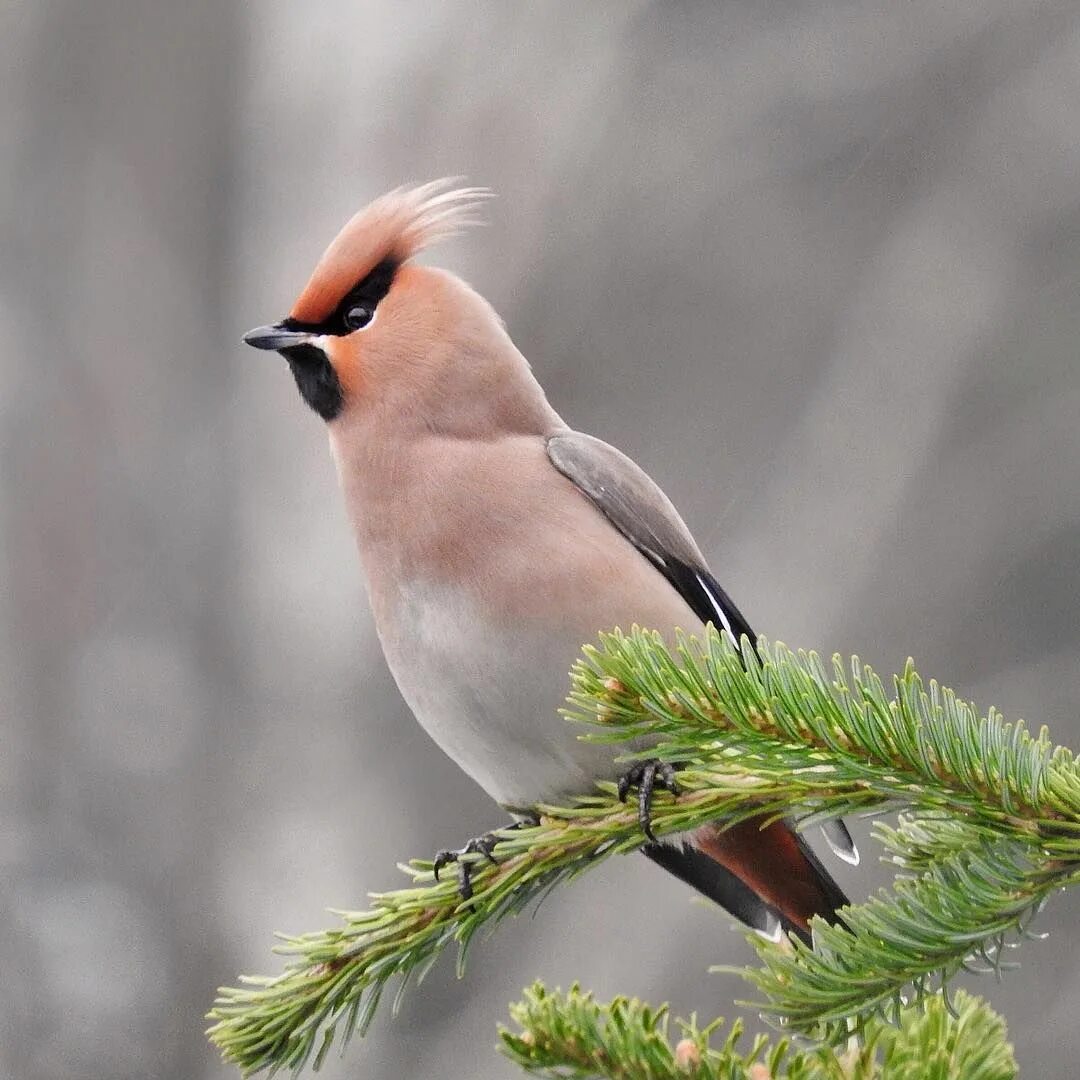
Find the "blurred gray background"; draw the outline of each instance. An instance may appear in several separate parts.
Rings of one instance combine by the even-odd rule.
[[[499,812],[431,744],[401,704],[379,654],[320,421],[299,400],[284,363],[238,344],[247,327],[283,317],[320,251],[350,213],[390,186],[452,173],[497,189],[488,224],[428,257],[463,274],[494,302],[563,415],[637,457],[679,504],[725,584],[758,630],[797,646],[856,652],[888,673],[913,653],[925,673],[1080,744],[1080,304],[1080,6],[1007,0],[575,4],[7,0],[0,8],[0,491],[0,1077],[228,1078],[201,1034],[215,988],[244,972],[276,971],[271,932],[327,926],[326,906],[362,907],[365,892],[402,884],[394,861],[461,841],[502,821]],[[327,1077],[512,1077],[493,1044],[507,1005],[533,977],[672,1001],[676,1011],[731,1015],[742,984],[704,969],[750,955],[728,920],[638,858],[610,863],[476,948],[464,982],[446,964],[325,1071]],[[1071,1076],[1079,1049],[1080,963],[1072,946],[1080,899],[1055,902],[1021,972],[977,985],[1006,1015],[1027,1075]],[[837,871],[857,898],[883,880],[871,849],[860,871]]]

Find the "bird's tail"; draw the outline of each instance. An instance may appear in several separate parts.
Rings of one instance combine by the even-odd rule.
[[[782,929],[791,930],[810,943],[809,919],[816,914],[833,923],[842,922],[837,910],[849,903],[846,896],[804,840],[786,821],[776,821],[762,827],[761,819],[751,819],[726,828],[710,824],[697,830],[679,846],[652,844],[642,849],[652,860],[717,903],[746,924],[768,936],[774,936]]]

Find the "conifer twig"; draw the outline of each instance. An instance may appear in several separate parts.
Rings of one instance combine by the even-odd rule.
[[[643,843],[636,811],[619,802],[613,784],[604,784],[602,793],[580,799],[566,807],[542,807],[539,825],[498,831],[492,864],[480,853],[462,856],[472,861],[472,898],[463,902],[452,874],[435,883],[431,860],[413,860],[399,868],[413,879],[413,887],[370,895],[371,908],[361,911],[336,911],[343,925],[329,930],[294,936],[284,934],[274,951],[289,958],[285,972],[275,977],[243,977],[241,987],[221,989],[211,1014],[210,1039],[247,1075],[269,1067],[303,1068],[310,1060],[319,1067],[339,1026],[347,1039],[355,1032],[365,1032],[389,983],[400,978],[395,1005],[411,980],[422,978],[447,945],[458,945],[458,971],[463,971],[467,950],[478,930],[541,900],[553,887],[576,876],[611,855],[635,850]],[[680,799],[658,793],[653,809],[652,826],[658,835],[687,831],[718,816],[740,812],[748,790],[741,772],[723,767],[689,769],[680,774]]]

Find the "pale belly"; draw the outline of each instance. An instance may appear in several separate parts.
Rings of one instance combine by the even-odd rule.
[[[392,674],[416,718],[443,750],[499,804],[525,809],[539,802],[594,792],[596,780],[615,778],[626,766],[615,762],[621,748],[582,741],[588,726],[569,722],[558,714],[570,690],[569,672],[586,643],[595,643],[600,631],[637,624],[667,633],[679,626],[695,632],[702,625],[676,591],[570,482],[552,469],[542,437],[509,437],[492,441],[441,440],[430,446],[404,444],[387,457],[394,468],[346,471],[347,490],[379,636]]]
[[[597,779],[614,777],[626,766],[616,765],[617,747],[594,745],[580,740],[589,727],[568,721],[558,714],[570,689],[569,671],[587,638],[520,620],[508,626],[493,626],[457,587],[414,583],[399,591],[393,617],[379,631],[387,661],[403,696],[420,723],[443,750],[495,800],[506,807],[528,808],[539,802],[591,791]]]

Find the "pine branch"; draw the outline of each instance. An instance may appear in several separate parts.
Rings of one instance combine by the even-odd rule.
[[[816,818],[891,806],[912,808],[896,829],[881,832],[893,859],[911,879],[844,914],[849,931],[816,923],[817,949],[760,946],[764,967],[751,974],[767,1011],[796,1030],[837,1042],[896,1010],[904,992],[922,998],[978,955],[1000,971],[1005,934],[1025,932],[1028,917],[1054,889],[1073,883],[1080,872],[1080,773],[1071,754],[992,713],[985,719],[932,682],[927,690],[909,663],[890,698],[878,678],[855,659],[849,677],[836,661],[831,679],[816,656],[760,641],[756,650],[710,632],[702,642],[684,637],[672,656],[657,634],[606,635],[575,668],[570,717],[590,723],[588,738],[650,746],[648,753],[682,765],[679,799],[658,793],[652,810],[657,835],[685,832],[717,819],[733,822],[755,816]],[[344,924],[331,931],[285,938],[277,950],[289,958],[284,973],[222,990],[212,1012],[211,1040],[246,1073],[321,1062],[337,1032],[365,1031],[388,985],[421,977],[449,944],[459,946],[459,970],[476,931],[517,912],[608,856],[636,849],[643,842],[635,812],[618,802],[612,784],[601,784],[597,794],[541,809],[540,825],[499,833],[494,865],[475,854],[472,900],[462,903],[453,879],[435,883],[429,860],[402,865],[413,887],[373,896],[369,911],[339,912]]]
[[[920,999],[980,961],[1000,974],[1003,950],[1029,934],[1028,923],[1053,891],[1075,882],[1080,871],[1080,771],[1071,753],[991,712],[986,719],[933,681],[927,690],[910,662],[888,697],[880,678],[854,659],[849,676],[836,660],[831,681],[815,654],[796,654],[764,640],[737,653],[728,637],[682,638],[673,657],[657,634],[607,635],[577,668],[570,716],[617,729],[619,741],[651,732],[661,745],[650,752],[672,761],[696,757],[703,762],[736,759],[750,777],[787,786],[782,802],[752,793],[743,809],[812,819],[874,806],[910,806],[898,829],[880,832],[909,879],[844,913],[846,928],[815,922],[813,950],[797,941],[792,950],[754,941],[764,967],[746,974],[765,999],[751,1004],[793,1029],[837,1044],[876,1015],[895,1015],[905,995]]]
[[[566,1080],[860,1080],[910,1077],[975,1080],[1012,1080],[1018,1071],[1002,1020],[979,999],[959,990],[951,1013],[943,998],[930,999],[925,1010],[906,1006],[894,1027],[876,1020],[868,1026],[862,1043],[839,1054],[824,1046],[796,1049],[784,1038],[771,1045],[764,1036],[757,1036],[746,1050],[741,1049],[742,1025],[736,1020],[719,1046],[711,1045],[724,1023],[721,1018],[700,1029],[694,1018],[674,1021],[679,1041],[673,1046],[667,1005],[655,1009],[638,1000],[619,997],[603,1005],[575,985],[566,993],[549,991],[537,981],[509,1011],[520,1032],[501,1029],[501,1047],[506,1056],[530,1074]]]
[[[289,958],[285,972],[275,977],[242,977],[243,987],[222,988],[209,1018],[215,1021],[208,1034],[226,1059],[239,1066],[245,1075],[276,1066],[299,1071],[310,1061],[319,1068],[339,1026],[346,1037],[365,1032],[388,985],[398,979],[397,1001],[411,980],[422,977],[447,946],[458,945],[458,971],[463,971],[467,950],[480,927],[498,922],[541,900],[552,888],[579,875],[612,855],[636,850],[643,843],[636,812],[617,800],[614,784],[602,784],[600,794],[576,800],[568,807],[543,806],[538,826],[498,831],[493,864],[479,854],[462,857],[472,862],[473,898],[463,903],[454,874],[444,874],[436,884],[430,860],[414,860],[399,867],[413,879],[414,887],[369,896],[373,905],[366,911],[338,911],[344,925],[326,931],[283,938],[274,951]],[[744,813],[748,787],[743,773],[725,763],[717,767],[690,768],[680,774],[680,799],[659,792],[653,807],[653,829],[659,835],[688,831],[716,818]]]

